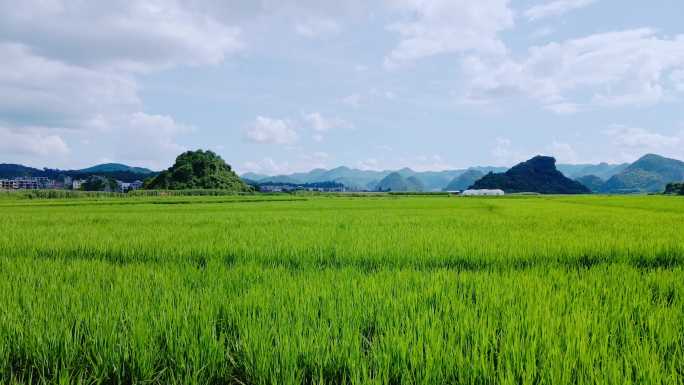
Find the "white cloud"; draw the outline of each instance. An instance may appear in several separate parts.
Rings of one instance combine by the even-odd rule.
[[[289,145],[296,143],[299,139],[299,131],[294,127],[307,127],[311,129],[312,133],[312,139],[317,142],[323,141],[326,133],[333,129],[344,128],[352,128],[352,124],[338,117],[327,117],[318,112],[311,112],[313,113],[303,114],[301,120],[281,119],[274,119],[260,116],[245,130],[245,136],[249,141],[257,143],[265,143]]]
[[[562,103],[549,104],[544,107],[546,109],[560,115],[567,115],[574,114],[580,111],[581,107],[575,103],[571,103],[561,102]]]
[[[630,148],[654,149],[677,146],[682,142],[682,137],[673,136],[669,136],[653,132],[640,128],[621,126],[618,125],[606,130],[605,133],[611,136],[614,143],[621,147]]]
[[[352,107],[357,108],[361,106],[362,99],[362,95],[358,94],[359,93],[355,93],[342,98],[342,103],[343,103]]]
[[[0,112],[5,120],[4,140],[9,148],[23,149],[24,158],[17,159],[31,161],[31,156],[40,156],[44,153],[66,155],[70,152],[65,137],[74,136],[79,138],[78,143],[90,147],[96,147],[98,155],[155,167],[164,164],[185,148],[176,143],[177,136],[189,130],[186,126],[176,123],[171,117],[145,114],[137,90],[137,85],[133,78],[123,73],[105,69],[93,69],[38,56],[22,44],[5,43],[0,45],[0,53],[4,60],[0,61]],[[82,162],[83,153],[79,153],[78,163]],[[28,140],[36,146],[27,146]]]
[[[579,163],[579,157],[576,151],[572,145],[568,143],[556,141],[554,140],[548,148],[548,153],[556,159],[560,163]]]
[[[0,43],[0,88],[0,113],[8,119],[15,117],[18,125],[23,125],[25,120],[29,120],[28,124],[39,125],[66,126],[73,128],[82,127],[84,122],[98,115],[114,115],[142,108],[137,92],[137,86],[133,78],[111,71],[89,69],[37,56],[27,46],[10,43]]]
[[[532,157],[531,153],[527,152],[515,147],[510,139],[502,137],[497,137],[495,140],[495,144],[491,150],[491,154],[497,165],[511,166],[531,158]]]
[[[335,117],[325,117],[318,112],[312,112],[314,113],[305,114],[304,119],[310,126],[313,130],[320,133],[339,128],[349,128],[353,126],[350,123],[342,119]]]
[[[457,168],[451,164],[444,159],[443,159],[441,155],[436,154],[434,155],[422,155],[415,157],[415,159],[411,161],[411,168],[416,171],[422,172],[423,171],[432,171],[447,170]]]
[[[560,16],[573,10],[579,9],[590,5],[596,2],[598,0],[557,0],[531,7],[524,12],[524,16],[531,22],[553,17]]]
[[[498,33],[514,25],[513,11],[508,6],[509,0],[481,0],[477,1],[467,0],[388,0],[388,3],[404,15],[404,21],[388,25],[388,30],[398,33],[401,37],[399,44],[385,59],[385,67],[392,68],[422,58],[445,53],[460,53],[472,51],[490,53],[505,53],[506,47],[498,37]]]
[[[532,38],[537,39],[543,38],[551,35],[555,32],[553,28],[549,26],[546,26],[536,29],[531,35]]]
[[[677,91],[684,92],[684,69],[680,70],[673,71],[671,75],[671,80],[674,84]]]
[[[684,35],[673,38],[661,37],[648,28],[592,35],[559,43],[551,43],[541,46],[531,47],[524,58],[471,56],[463,61],[463,69],[469,82],[469,89],[466,98],[470,100],[491,100],[516,97],[522,94],[540,102],[550,109],[559,112],[572,112],[573,105],[616,106],[634,105],[639,106],[652,104],[665,100],[674,89],[666,74],[684,68]]]
[[[612,149],[614,161],[632,161],[642,156],[647,153],[654,153],[665,156],[681,159],[684,145],[684,130],[674,135],[667,135],[655,132],[642,128],[619,125],[614,125],[602,133],[608,137],[608,142]]]
[[[239,170],[241,174],[248,172],[270,175],[278,175],[289,174],[297,172],[305,172],[317,168],[328,168],[327,162],[331,155],[324,152],[315,152],[310,154],[300,154],[293,162],[287,161],[280,162],[268,157],[258,160],[247,161],[240,165]]]
[[[289,121],[285,120],[268,118],[269,117],[258,116],[253,124],[250,125],[245,132],[246,138],[250,141],[256,143],[285,144],[293,144],[297,142],[299,136],[297,132]]]
[[[117,0],[101,3],[27,0],[17,3],[0,2],[0,84],[0,114],[3,118],[3,140],[9,148],[23,149],[21,161],[32,162],[32,153],[39,157],[41,151],[68,155],[70,148],[67,143],[78,145],[78,159],[65,160],[65,163],[80,164],[104,157],[152,166],[165,164],[184,148],[176,139],[190,128],[167,116],[146,114],[138,90],[138,73],[178,66],[216,64],[243,47],[238,28],[217,21],[211,12],[204,12],[196,3],[167,0],[136,2]],[[27,139],[37,147],[27,146]]]
[[[320,151],[309,154],[304,154],[300,155],[299,160],[299,164],[295,165],[295,169],[301,171],[306,171],[318,168],[327,168],[328,166],[327,162],[329,158],[329,154],[325,152]]]
[[[45,128],[33,127],[23,128],[20,130],[0,126],[0,151],[4,156],[11,155],[25,156],[46,158],[63,156],[69,154],[70,150],[66,143],[59,135],[53,134],[45,134]]]
[[[296,33],[304,37],[311,38],[319,38],[338,34],[342,29],[336,20],[328,18],[311,18],[304,21],[300,21],[295,24],[295,29]]]
[[[269,175],[276,175],[288,173],[290,169],[288,162],[279,163],[268,157],[261,160],[255,161],[250,161],[244,162],[240,168],[240,173],[244,173],[249,172],[257,173]]]
[[[19,2],[0,2],[0,34],[6,40],[22,42],[30,47],[41,56],[78,64],[87,67],[106,67],[137,71],[181,65],[196,65],[221,63],[226,54],[240,50],[244,44],[239,39],[240,29],[223,24],[214,18],[211,12],[203,12],[201,7],[193,7],[193,3],[171,0],[155,0],[140,2],[121,0],[98,2],[55,0],[48,1],[26,0]]]
[[[143,164],[160,169],[168,167],[173,159],[180,153],[187,150],[185,146],[178,144],[177,140],[179,136],[192,132],[195,128],[176,122],[171,116],[145,114],[141,112],[137,112],[111,123],[117,125],[112,130],[113,158],[127,161],[133,164]]]
[[[381,170],[380,163],[379,159],[373,158],[370,158],[357,162],[356,167],[357,168],[361,170],[372,170],[377,171]]]

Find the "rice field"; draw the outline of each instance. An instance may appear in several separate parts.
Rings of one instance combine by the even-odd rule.
[[[55,199],[30,199],[10,195],[0,196],[0,384],[684,384],[684,198],[652,196],[613,196],[457,198],[442,196],[197,196]]]

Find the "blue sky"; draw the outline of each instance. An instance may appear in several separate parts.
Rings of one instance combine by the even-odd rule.
[[[16,162],[41,167],[77,168],[111,160],[158,169],[167,168],[180,151],[199,148],[215,150],[239,171],[275,174],[345,165],[358,168],[435,170],[482,165],[510,165],[536,154],[547,154],[569,163],[633,161],[648,151],[684,159],[684,28],[681,23],[684,3],[677,0],[385,0],[365,1],[287,0],[91,1],[27,0],[19,3],[0,0],[0,97],[0,162]]]

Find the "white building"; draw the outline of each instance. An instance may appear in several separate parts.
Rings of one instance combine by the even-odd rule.
[[[86,181],[84,180],[72,180],[72,189],[75,190],[79,190],[81,187]]]
[[[0,189],[47,189],[55,187],[55,182],[45,177],[18,177],[11,179],[4,179],[0,180]]]
[[[482,189],[478,190],[466,190],[460,195],[467,196],[501,196],[505,195],[505,191],[498,189]]]

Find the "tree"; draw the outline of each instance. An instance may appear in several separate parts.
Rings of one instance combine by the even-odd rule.
[[[117,190],[117,182],[113,179],[101,176],[90,176],[81,186],[81,190],[86,191],[100,191],[113,192]]]
[[[144,188],[149,189],[166,189],[171,190],[194,189],[219,189],[240,192],[252,191],[252,188],[243,182],[232,169],[220,156],[211,151],[196,150],[198,151],[188,151],[178,156],[173,166],[155,177],[150,179],[145,182]]]

